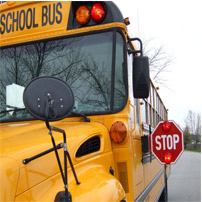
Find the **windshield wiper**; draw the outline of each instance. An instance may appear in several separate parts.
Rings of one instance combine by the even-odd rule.
[[[72,112],[72,115],[76,116],[83,117],[85,122],[90,122],[90,118],[89,118],[84,114],[82,113]]]
[[[12,112],[14,112],[26,110],[26,108],[16,108],[12,109],[0,111],[0,114]],[[82,113],[72,112],[72,115],[76,116],[83,117],[85,122],[90,122],[90,118],[89,118],[84,114]]]
[[[13,109],[0,111],[0,114],[12,112],[14,112],[26,110],[26,108],[15,108]]]

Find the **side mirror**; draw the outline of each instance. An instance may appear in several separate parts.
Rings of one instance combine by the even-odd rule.
[[[149,94],[150,86],[149,69],[149,62],[148,57],[143,56],[139,56],[135,55],[133,57],[133,90],[134,98],[148,98]]]
[[[38,119],[45,121],[55,121],[60,120],[64,118],[70,113],[72,112],[74,105],[74,96],[72,91],[70,87],[63,81],[57,78],[53,77],[38,77],[30,82],[27,86],[24,91],[23,98],[24,104],[28,112],[33,116]]]
[[[138,41],[140,45],[140,49],[138,50],[128,50],[129,54],[133,53],[133,92],[134,98],[148,98],[149,96],[150,85],[149,70],[149,61],[148,57],[143,56],[143,48],[142,41],[138,38],[132,38],[128,40],[130,41],[128,42],[134,41]],[[141,55],[136,55],[139,54]]]

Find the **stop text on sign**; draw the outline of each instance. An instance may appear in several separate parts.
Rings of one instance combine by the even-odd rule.
[[[174,150],[172,149],[176,150],[177,147],[177,143],[179,143],[180,137],[179,139],[179,135],[175,134],[173,135],[160,135],[155,137],[155,141],[157,145],[156,144],[156,149],[159,150]]]

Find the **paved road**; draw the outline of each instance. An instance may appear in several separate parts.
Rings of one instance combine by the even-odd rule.
[[[185,202],[187,201],[192,202],[196,202],[201,201],[201,155],[200,153],[190,152],[184,152],[180,159],[179,160],[176,164],[171,166],[171,175],[169,176],[168,183],[168,201],[171,202]]]

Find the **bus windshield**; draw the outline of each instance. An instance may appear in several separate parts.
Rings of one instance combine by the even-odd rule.
[[[67,83],[72,88],[75,98],[75,103],[74,112],[81,112],[87,114],[112,113],[121,110],[125,106],[127,98],[126,70],[125,51],[124,52],[125,44],[124,39],[120,32],[106,31],[106,32],[77,36],[46,41],[6,48],[1,49],[0,60],[0,107],[1,105],[0,121],[23,119],[32,118],[24,109],[22,97],[24,89],[29,82],[36,77],[45,76],[53,76],[61,79]]]

